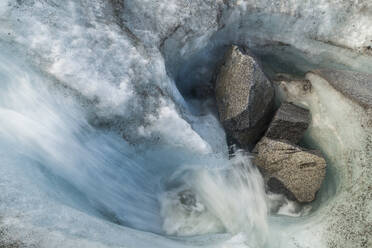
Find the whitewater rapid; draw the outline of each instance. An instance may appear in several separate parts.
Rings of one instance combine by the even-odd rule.
[[[250,155],[239,151],[230,159],[224,132],[218,120],[213,99],[193,99],[190,93],[195,86],[209,83],[227,45],[234,43],[250,46],[264,61],[268,74],[278,69],[288,72],[296,64],[296,74],[318,67],[345,68],[369,72],[372,61],[361,53],[372,39],[371,19],[366,12],[372,5],[366,0],[354,5],[349,1],[334,2],[325,0],[308,1],[233,1],[205,0],[189,1],[133,0],[129,1],[85,0],[0,0],[0,244],[28,247],[131,247],[135,248],[192,247],[256,248],[267,247],[327,247],[322,234],[324,226],[319,216],[310,211],[313,206],[316,211],[334,195],[336,186],[328,179],[317,202],[303,209],[279,195],[266,194],[260,172],[250,163]],[[321,122],[309,128],[315,138],[326,129]],[[325,120],[328,113],[319,110],[314,97],[309,105],[313,113],[322,113]],[[187,205],[180,201],[185,196]],[[327,125],[334,125],[331,119]],[[327,138],[332,139],[332,131]]]
[[[204,151],[197,153],[194,146],[188,150],[181,146],[157,143],[130,145],[117,132],[98,128],[89,123],[91,112],[91,103],[80,99],[76,93],[61,86],[25,62],[21,53],[11,52],[12,48],[2,44],[3,52],[0,56],[1,94],[0,117],[1,172],[1,216],[9,239],[29,245],[35,243],[43,245],[50,242],[60,242],[69,236],[74,238],[66,242],[66,246],[91,246],[93,241],[107,245],[114,244],[118,246],[135,244],[139,248],[141,242],[132,236],[133,232],[139,236],[145,247],[152,247],[154,234],[140,232],[140,230],[161,235],[197,235],[229,232],[233,234],[246,233],[251,235],[249,243],[260,245],[265,242],[267,231],[267,208],[263,184],[260,174],[250,163],[249,157],[238,154],[236,159],[229,160],[225,151],[212,153]],[[171,193],[185,189],[191,190],[197,195],[199,204],[204,208],[197,211],[188,211]],[[193,137],[183,136],[177,143],[185,146],[192,142]],[[158,247],[174,246],[174,242],[163,238]],[[190,129],[190,133],[198,137],[189,126],[181,122],[182,127]],[[163,126],[166,132],[176,131]]]

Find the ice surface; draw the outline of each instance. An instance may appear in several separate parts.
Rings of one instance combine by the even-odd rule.
[[[367,205],[358,204],[358,180],[367,181],[369,171],[357,161],[367,162],[369,157],[363,153],[366,134],[359,124],[366,118],[351,105],[317,78],[309,75],[316,93],[298,100],[309,107],[313,114],[313,125],[309,131],[310,143],[323,149],[332,165],[331,172],[335,172],[320,196],[319,205],[309,216],[294,219],[289,217],[266,217],[268,199],[264,194],[260,177],[249,165],[249,159],[238,155],[251,170],[238,178],[239,169],[215,170],[220,166],[229,166],[224,132],[218,122],[213,104],[187,98],[194,85],[208,84],[226,46],[234,43],[248,46],[262,55],[270,67],[278,56],[288,62],[284,69],[295,67],[300,74],[317,67],[349,68],[359,71],[370,71],[372,61],[367,55],[372,38],[371,1],[324,0],[306,1],[295,0],[229,1],[197,0],[193,1],[95,0],[1,0],[0,5],[0,176],[0,214],[2,242],[23,242],[25,246],[56,247],[179,247],[192,246],[238,247],[306,247],[310,244],[317,247],[344,243],[343,237],[356,227],[358,236],[365,229],[355,224],[346,223],[336,214],[330,214],[332,207],[338,206],[354,220],[358,220],[351,204],[339,205],[345,199],[352,199],[368,221]],[[174,193],[186,186],[191,188],[207,211],[203,217],[183,211]],[[186,171],[193,171],[187,181],[168,183]],[[289,215],[295,212],[289,203],[277,213]],[[200,237],[170,237],[166,234],[204,235]],[[361,184],[361,192],[367,192],[366,184]],[[205,234],[225,231],[230,234]],[[351,156],[346,155],[349,148],[353,147]],[[227,174],[235,180],[226,180]],[[348,227],[342,231],[336,227]],[[349,162],[354,166],[344,167]]]
[[[330,246],[342,244],[346,247],[368,247],[372,239],[369,231],[372,221],[367,218],[362,220],[360,216],[369,216],[371,209],[366,202],[372,199],[368,189],[371,185],[371,172],[369,164],[372,158],[370,147],[371,139],[370,112],[365,107],[338,90],[323,77],[315,73],[310,72],[305,76],[313,84],[310,92],[299,97],[298,92],[299,83],[293,82],[282,82],[287,89],[287,99],[310,109],[312,120],[306,135],[307,143],[322,150],[327,159],[328,166],[327,173],[327,179],[322,191],[318,195],[318,201],[321,202],[320,207],[312,216],[314,226],[306,228],[309,233],[321,232],[327,233],[327,237],[322,237],[325,246]],[[299,238],[295,238],[298,242],[305,246],[305,242]],[[298,231],[302,229],[298,226]]]

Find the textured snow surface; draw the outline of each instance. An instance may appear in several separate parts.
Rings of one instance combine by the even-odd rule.
[[[262,180],[245,155],[239,155],[236,160],[251,170],[240,178],[228,158],[224,132],[218,121],[213,100],[201,101],[189,98],[192,87],[209,83],[227,45],[236,44],[249,46],[262,58],[269,71],[284,70],[301,74],[318,67],[349,69],[371,72],[372,20],[372,3],[368,0],[261,0],[64,0],[0,0],[0,218],[2,242],[35,247],[178,247],[197,246],[230,247],[341,247],[351,231],[361,226],[345,224],[336,214],[333,222],[323,216],[329,216],[330,208],[350,195],[338,198],[330,205],[326,199],[353,185],[359,177],[365,181],[369,172],[356,169],[352,181],[341,187],[345,171],[330,179],[316,211],[309,216],[301,218],[271,217],[267,220],[267,210],[274,200],[263,192]],[[343,169],[345,147],[325,145],[337,139],[342,144],[350,142],[352,146],[363,151],[365,132],[357,127],[366,117],[357,111],[351,122],[340,119],[344,110],[351,108],[343,98],[332,97],[333,91],[315,83],[318,93],[301,100],[313,113],[312,143],[325,151],[331,162]],[[175,194],[186,187],[196,192],[206,211],[202,213],[184,211]],[[361,231],[351,238],[350,245],[369,244],[360,239]],[[337,109],[328,109],[328,105],[317,106],[317,102],[325,103],[329,94]],[[166,234],[204,234],[193,238],[170,237]],[[291,202],[279,211],[293,216]],[[365,211],[363,217],[367,224],[371,215]],[[369,160],[366,154],[351,157]],[[339,114],[323,122],[334,112]],[[354,215],[353,222],[361,219]]]

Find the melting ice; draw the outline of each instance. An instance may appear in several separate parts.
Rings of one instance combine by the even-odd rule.
[[[290,44],[299,51],[314,55],[305,64],[301,53],[294,55],[289,50],[286,59],[293,60],[304,70],[312,69],[315,65],[345,67],[366,71],[370,69],[367,58],[356,55],[343,47],[362,50],[371,38],[371,20],[364,10],[370,7],[368,0],[356,6],[347,1],[337,4],[327,1],[261,1],[172,1],[36,0],[8,1],[0,0],[0,234],[0,242],[21,246],[54,247],[295,247],[299,239],[303,245],[313,242],[322,245],[318,233],[306,232],[311,219],[292,219],[288,217],[268,217],[269,209],[277,208],[275,202],[286,201],[277,196],[266,196],[260,173],[250,164],[249,155],[238,153],[234,159],[228,159],[225,135],[216,117],[213,105],[208,102],[191,101],[187,96],[192,86],[208,83],[226,45],[233,43],[248,45],[260,52],[260,48],[281,44]],[[277,212],[288,215],[300,215],[293,204],[288,202]],[[302,234],[293,239],[297,222],[301,223]],[[290,230],[291,234],[282,233],[281,229]],[[293,229],[284,229],[292,224]]]

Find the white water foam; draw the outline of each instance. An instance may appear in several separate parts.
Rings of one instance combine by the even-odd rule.
[[[263,247],[267,240],[269,247],[286,246],[294,237],[279,232],[295,220],[282,218],[270,220],[274,234],[268,230],[266,219],[267,207],[261,176],[252,168],[246,156],[239,156],[233,161],[228,160],[224,133],[212,110],[197,114],[176,88],[196,79],[196,83],[205,83],[210,79],[212,66],[222,45],[236,43],[256,46],[278,42],[287,43],[312,55],[312,63],[321,63],[330,59],[363,71],[370,69],[367,59],[340,48],[344,45],[355,49],[369,45],[371,24],[371,19],[367,14],[371,3],[362,0],[360,5],[350,6],[350,1],[333,2],[322,0],[309,4],[303,1],[293,1],[292,5],[285,1],[191,1],[152,1],[134,0],[115,10],[111,1],[95,0],[25,0],[15,1],[1,0],[0,5],[0,154],[0,213],[2,242],[22,242],[25,246],[56,247],[179,247],[192,246],[237,247]],[[195,196],[196,208],[185,208],[180,202],[180,194],[184,190],[191,190]],[[306,237],[307,222],[302,235],[296,237],[305,245],[320,240],[319,235]],[[171,235],[202,235],[201,238],[190,237],[179,239]],[[293,209],[281,209],[278,213],[291,214]],[[326,43],[338,43],[340,47],[333,47]],[[296,225],[289,230],[296,232]]]

